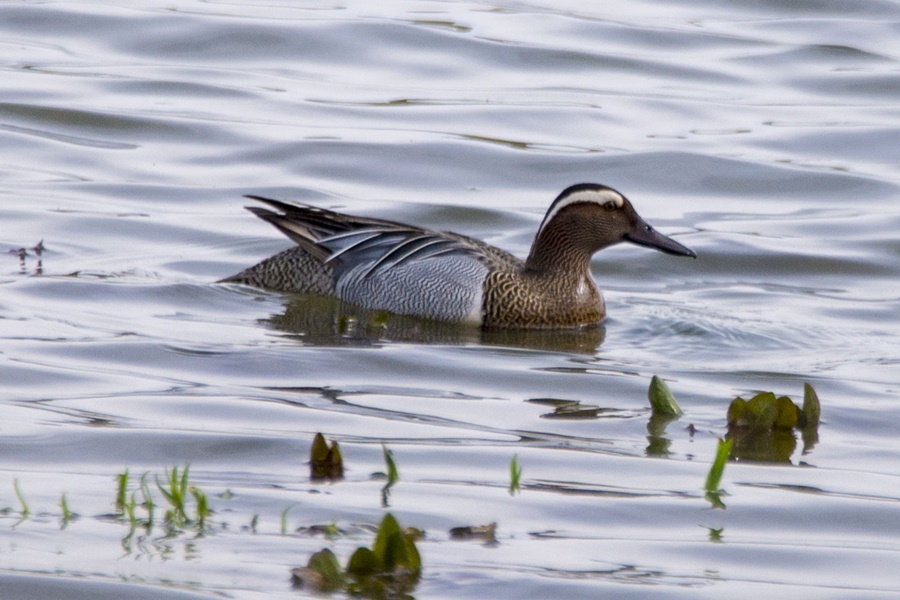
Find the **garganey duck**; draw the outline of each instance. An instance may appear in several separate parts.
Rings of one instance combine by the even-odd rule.
[[[390,221],[347,215],[312,206],[291,204],[257,196],[246,196],[270,205],[279,212],[257,207],[246,208],[274,226],[298,244],[224,280],[276,291],[327,295],[371,309],[446,321],[475,323],[486,327],[561,328],[599,323],[606,316],[605,303],[589,269],[593,253],[625,240],[675,255],[697,257],[693,251],[653,229],[638,215],[627,198],[615,190],[599,184],[578,184],[565,189],[550,205],[525,261],[482,241],[450,232],[439,232]]]

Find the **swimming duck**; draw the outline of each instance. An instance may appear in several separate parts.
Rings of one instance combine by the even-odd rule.
[[[224,280],[271,290],[334,296],[366,308],[445,321],[477,323],[485,327],[560,328],[600,323],[606,315],[604,299],[589,270],[593,253],[625,240],[678,256],[697,257],[693,251],[653,229],[637,214],[629,200],[616,190],[602,185],[588,183],[569,186],[550,204],[525,261],[480,240],[449,232],[439,232],[390,221],[348,215],[306,205],[297,205],[253,195],[247,197],[267,204],[279,212],[253,206],[246,208],[278,229],[298,244]]]

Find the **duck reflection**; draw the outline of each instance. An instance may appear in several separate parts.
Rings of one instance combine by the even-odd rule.
[[[592,355],[603,342],[605,335],[605,326],[597,325],[568,329],[529,329],[483,328],[473,325],[443,322],[364,309],[331,297],[312,295],[292,295],[282,313],[273,315],[267,321],[270,325],[311,345],[333,346],[338,345],[363,346],[395,342],[456,345],[477,344],[531,349]]]

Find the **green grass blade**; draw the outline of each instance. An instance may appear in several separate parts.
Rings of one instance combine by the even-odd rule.
[[[520,483],[522,471],[521,465],[519,463],[517,454],[515,454],[510,461],[510,481],[509,492],[511,496],[520,491]]]
[[[709,492],[715,492],[719,490],[722,477],[726,463],[730,455],[733,441],[732,439],[724,440],[720,439],[717,446],[716,456],[710,469],[705,484],[704,489]]]
[[[194,499],[196,504],[196,519],[198,527],[202,530],[205,526],[206,520],[210,513],[207,495],[202,490],[195,486],[191,486],[190,492]]]
[[[280,529],[281,535],[287,535],[288,525],[288,513],[295,505],[293,504],[288,506],[282,511],[281,516],[281,524]]]
[[[124,508],[127,501],[127,490],[129,478],[129,472],[127,468],[123,473],[116,475],[117,488],[116,501],[115,500],[116,511],[120,516],[124,516]]]
[[[30,509],[27,502],[22,493],[20,488],[18,479],[16,478],[14,481],[14,488],[15,494],[21,505],[21,516],[23,519],[28,517],[30,514]]]
[[[387,487],[393,486],[399,478],[399,474],[394,460],[392,451],[388,449],[386,445],[382,443],[384,458],[387,470]]]

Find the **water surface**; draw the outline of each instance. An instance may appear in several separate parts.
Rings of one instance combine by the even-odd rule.
[[[648,1],[594,9],[575,2],[407,2],[347,5],[201,2],[144,3],[140,9],[99,2],[0,4],[0,249],[11,250],[0,265],[0,591],[17,598],[237,598],[304,597],[290,586],[288,571],[325,546],[345,560],[382,518],[382,442],[392,449],[402,476],[387,500],[400,522],[427,531],[419,546],[426,567],[415,597],[717,598],[725,596],[893,598],[900,592],[898,396],[900,353],[900,175],[900,22],[895,2],[772,1],[709,4]],[[291,243],[242,208],[249,192],[473,235],[524,257],[549,201],[564,187],[584,180],[609,184],[626,194],[648,221],[698,252],[695,262],[622,245],[596,255],[592,269],[606,296],[610,319],[601,327],[575,332],[496,332],[368,315],[326,300],[285,296],[215,283]],[[824,407],[817,443],[771,461],[732,461],[725,470],[725,510],[712,508],[701,490],[731,398],[767,389],[800,400],[805,381],[816,387]],[[163,524],[134,532],[115,516],[115,475],[128,468],[134,477],[185,464],[214,509],[207,532],[167,536]],[[311,483],[305,456],[316,431],[340,442],[348,468],[343,482]],[[646,392],[653,374],[667,379],[686,415],[651,435]],[[451,526],[497,523],[497,544],[450,540]],[[508,464],[515,454],[523,468],[522,491],[508,494]],[[304,532],[333,522],[348,533],[332,540]],[[559,417],[566,402],[582,403],[581,419]],[[78,518],[66,524],[59,502],[62,493]],[[31,510],[24,516],[15,481]]]

